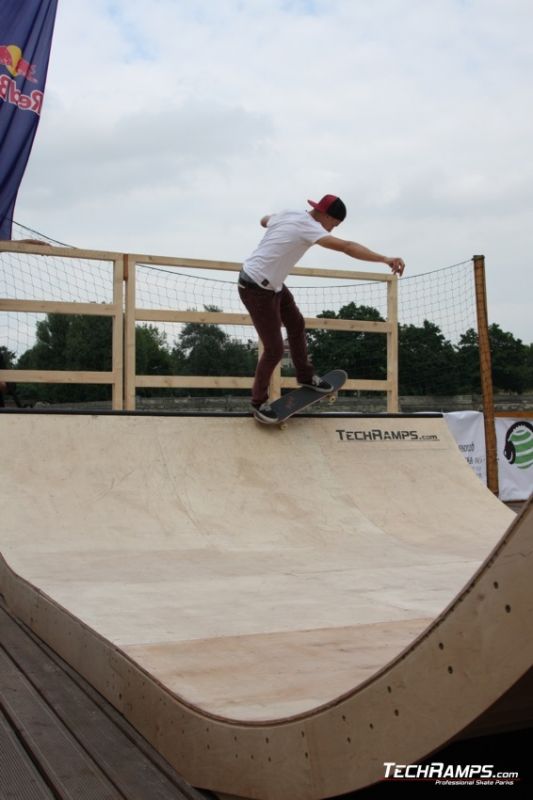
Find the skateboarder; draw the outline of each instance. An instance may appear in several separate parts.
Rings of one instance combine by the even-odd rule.
[[[254,252],[244,261],[238,284],[239,295],[250,315],[264,349],[256,368],[251,400],[255,416],[265,423],[277,423],[278,418],[268,402],[268,387],[273,372],[283,355],[282,325],[286,328],[291,355],[296,371],[297,380],[301,385],[310,387],[321,393],[331,393],[332,387],[315,375],[313,366],[308,358],[304,319],[284,281],[292,269],[310,247],[314,244],[342,252],[351,257],[370,262],[381,262],[387,264],[395,274],[402,276],[405,264],[401,258],[380,255],[357,243],[339,238],[330,234],[346,217],[346,206],[338,196],[326,195],[318,202],[309,200],[312,211],[286,211],[262,217],[260,224],[267,230]]]

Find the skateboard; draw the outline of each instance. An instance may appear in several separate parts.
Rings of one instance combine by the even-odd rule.
[[[330,402],[334,401],[338,390],[343,386],[348,377],[347,373],[343,370],[336,369],[329,372],[320,377],[329,383],[333,386],[333,391],[326,393],[321,393],[309,387],[301,387],[285,394],[270,404],[272,409],[276,412],[279,420],[276,424],[284,423],[288,418],[310,406],[325,399]],[[256,418],[259,423],[266,424],[273,424],[271,423],[262,423],[262,420]]]

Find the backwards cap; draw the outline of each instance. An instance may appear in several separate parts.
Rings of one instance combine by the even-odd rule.
[[[318,203],[314,201],[310,200],[307,201],[314,209],[327,214],[337,220],[342,222],[345,218],[347,213],[345,204],[343,202],[339,197],[329,194],[322,197],[322,198]]]

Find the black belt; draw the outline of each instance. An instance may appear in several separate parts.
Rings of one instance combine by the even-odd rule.
[[[267,291],[274,292],[275,290],[259,284],[252,280],[246,273],[243,268],[239,273],[238,284],[241,288],[253,288]]]

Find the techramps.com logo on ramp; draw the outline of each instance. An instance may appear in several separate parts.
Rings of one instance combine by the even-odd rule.
[[[508,462],[520,469],[529,469],[533,464],[533,426],[530,422],[520,421],[511,425],[506,434],[505,441],[504,454]]]
[[[394,442],[398,441],[403,442],[440,442],[439,438],[437,434],[427,434],[421,433],[416,430],[390,430],[382,429],[360,430],[353,430],[337,429],[336,432],[339,440],[345,442],[349,441],[356,442]]]
[[[436,785],[445,786],[475,785],[492,786],[504,786],[515,785],[520,779],[518,771],[506,771],[498,770],[491,764],[448,765],[441,762],[434,762],[426,764],[397,764],[393,762],[384,762],[385,773],[384,777],[386,781],[423,781],[432,782]]]

